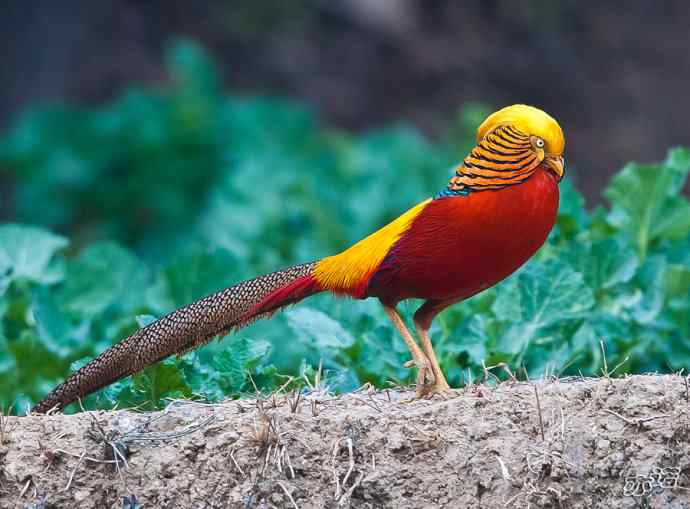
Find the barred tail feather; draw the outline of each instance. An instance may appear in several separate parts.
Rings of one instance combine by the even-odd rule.
[[[33,408],[33,412],[44,413],[53,408],[63,408],[70,403],[173,354],[181,354],[198,347],[223,333],[241,328],[256,320],[270,315],[282,307],[295,303],[322,290],[312,275],[316,262],[294,266],[239,283],[176,310],[143,328],[102,353],[84,366],[55,388]]]

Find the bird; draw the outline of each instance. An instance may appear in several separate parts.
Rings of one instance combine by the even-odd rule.
[[[412,359],[404,365],[416,369],[416,397],[427,397],[452,391],[443,374],[429,336],[432,320],[444,309],[495,285],[521,267],[545,242],[556,221],[559,202],[559,184],[565,172],[564,156],[565,140],[561,126],[554,118],[539,108],[515,103],[491,114],[478,126],[475,146],[454,169],[452,177],[439,193],[414,206],[394,220],[340,253],[307,263],[292,266],[233,285],[173,311],[139,330],[106,350],[72,374],[33,407],[32,412],[41,413],[56,410],[173,354],[181,355],[227,333],[237,330],[317,293],[328,292],[337,296],[359,299],[376,298],[408,347]],[[416,340],[396,308],[400,302],[412,298],[425,300],[413,315]]]

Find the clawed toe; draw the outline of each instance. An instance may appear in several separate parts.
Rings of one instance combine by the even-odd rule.
[[[428,333],[431,318],[445,306],[438,307],[436,301],[428,301],[415,315],[415,324],[422,343],[422,348],[417,344],[394,306],[390,306],[382,302],[384,310],[400,333],[410,352],[413,359],[404,363],[404,367],[409,368],[416,367],[418,371],[416,378],[416,398],[429,397],[440,394],[443,398],[454,395],[445,379],[433,349]],[[428,315],[430,303],[433,304],[431,308],[432,314]],[[425,314],[419,312],[426,309]]]
[[[430,363],[427,359],[413,359],[405,363],[403,367],[409,368],[416,367],[417,369],[416,383],[417,387],[424,386],[430,386],[436,384],[436,379]]]
[[[437,396],[443,399],[449,399],[455,396],[456,392],[448,386],[448,384],[444,382],[440,383],[417,385],[416,396],[418,398],[432,398]]]

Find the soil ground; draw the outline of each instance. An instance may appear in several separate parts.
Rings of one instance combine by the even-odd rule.
[[[447,399],[411,400],[413,393],[405,390],[374,391],[367,388],[338,397],[317,390],[297,399],[295,394],[273,395],[261,400],[241,400],[212,405],[183,401],[173,402],[165,411],[153,413],[122,411],[3,418],[0,428],[0,507],[133,508],[137,507],[326,508],[349,507],[462,508],[539,507],[572,508],[648,507],[653,508],[690,508],[690,404],[686,379],[677,375],[652,375],[610,379],[568,379],[472,386]]]

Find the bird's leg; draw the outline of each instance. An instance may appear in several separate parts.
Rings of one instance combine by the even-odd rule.
[[[446,394],[451,392],[450,387],[445,378],[441,369],[429,337],[429,329],[433,319],[440,311],[457,301],[453,300],[428,300],[418,309],[414,316],[414,322],[418,337],[420,338],[423,350],[429,360],[434,376],[435,382],[424,387],[421,396],[427,396],[435,394]]]
[[[386,305],[382,303],[384,310],[404,340],[412,356],[412,361],[418,370],[416,381],[418,397],[421,393],[422,389],[428,385],[434,385],[436,381],[434,377],[434,373],[430,361],[415,341],[395,307]]]

